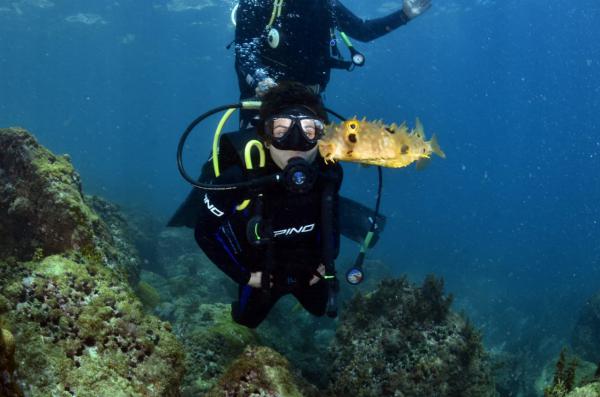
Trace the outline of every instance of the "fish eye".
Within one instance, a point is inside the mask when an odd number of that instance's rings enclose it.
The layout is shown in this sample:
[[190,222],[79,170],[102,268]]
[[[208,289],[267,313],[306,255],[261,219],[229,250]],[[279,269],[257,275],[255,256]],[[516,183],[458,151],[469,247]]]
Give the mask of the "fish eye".
[[355,122],[350,122],[349,124],[349,128],[353,130],[356,130],[358,126],[359,125]]

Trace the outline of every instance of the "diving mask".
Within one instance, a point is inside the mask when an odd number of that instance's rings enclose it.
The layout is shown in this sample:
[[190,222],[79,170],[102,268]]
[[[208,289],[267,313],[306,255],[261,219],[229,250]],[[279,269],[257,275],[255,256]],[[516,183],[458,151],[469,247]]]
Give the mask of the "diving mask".
[[278,149],[283,150],[309,151],[315,147],[318,140],[324,135],[324,126],[323,121],[313,114],[306,114],[309,109],[301,108],[292,108],[286,112],[271,117],[266,120],[264,126],[265,133],[269,138],[273,146]]

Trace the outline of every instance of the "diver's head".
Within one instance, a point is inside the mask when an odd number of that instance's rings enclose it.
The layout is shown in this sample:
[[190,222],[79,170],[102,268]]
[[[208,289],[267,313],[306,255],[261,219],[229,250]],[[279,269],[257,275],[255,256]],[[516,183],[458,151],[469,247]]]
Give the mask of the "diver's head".
[[324,125],[327,115],[322,104],[321,98],[302,84],[293,82],[283,82],[269,90],[263,98],[260,110],[260,122],[258,126],[259,135],[263,138],[274,162],[283,169],[291,158],[298,157],[312,163],[318,154],[317,142],[323,135]]

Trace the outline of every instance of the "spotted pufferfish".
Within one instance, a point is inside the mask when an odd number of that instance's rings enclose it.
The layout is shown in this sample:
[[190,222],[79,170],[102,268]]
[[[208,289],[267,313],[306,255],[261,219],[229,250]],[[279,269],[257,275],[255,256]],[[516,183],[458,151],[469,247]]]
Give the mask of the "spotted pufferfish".
[[319,151],[326,163],[330,162],[341,161],[357,162],[363,164],[397,168],[405,167],[416,161],[418,169],[424,167],[430,159],[432,152],[443,158],[446,157],[438,143],[434,134],[429,142],[425,140],[425,134],[421,122],[417,118],[415,128],[409,131],[405,123],[387,125],[380,121],[366,121],[366,117],[359,121],[356,117],[346,121],[326,126],[324,137],[319,140]]

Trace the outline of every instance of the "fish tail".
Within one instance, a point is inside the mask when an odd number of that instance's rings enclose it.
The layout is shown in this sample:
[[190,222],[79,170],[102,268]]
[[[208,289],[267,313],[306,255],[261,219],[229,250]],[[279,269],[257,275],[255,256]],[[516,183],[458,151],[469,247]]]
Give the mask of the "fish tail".
[[429,142],[433,153],[437,154],[438,156],[442,158],[446,158],[446,156],[445,154],[441,149],[437,140],[437,138],[435,134],[434,134]]

